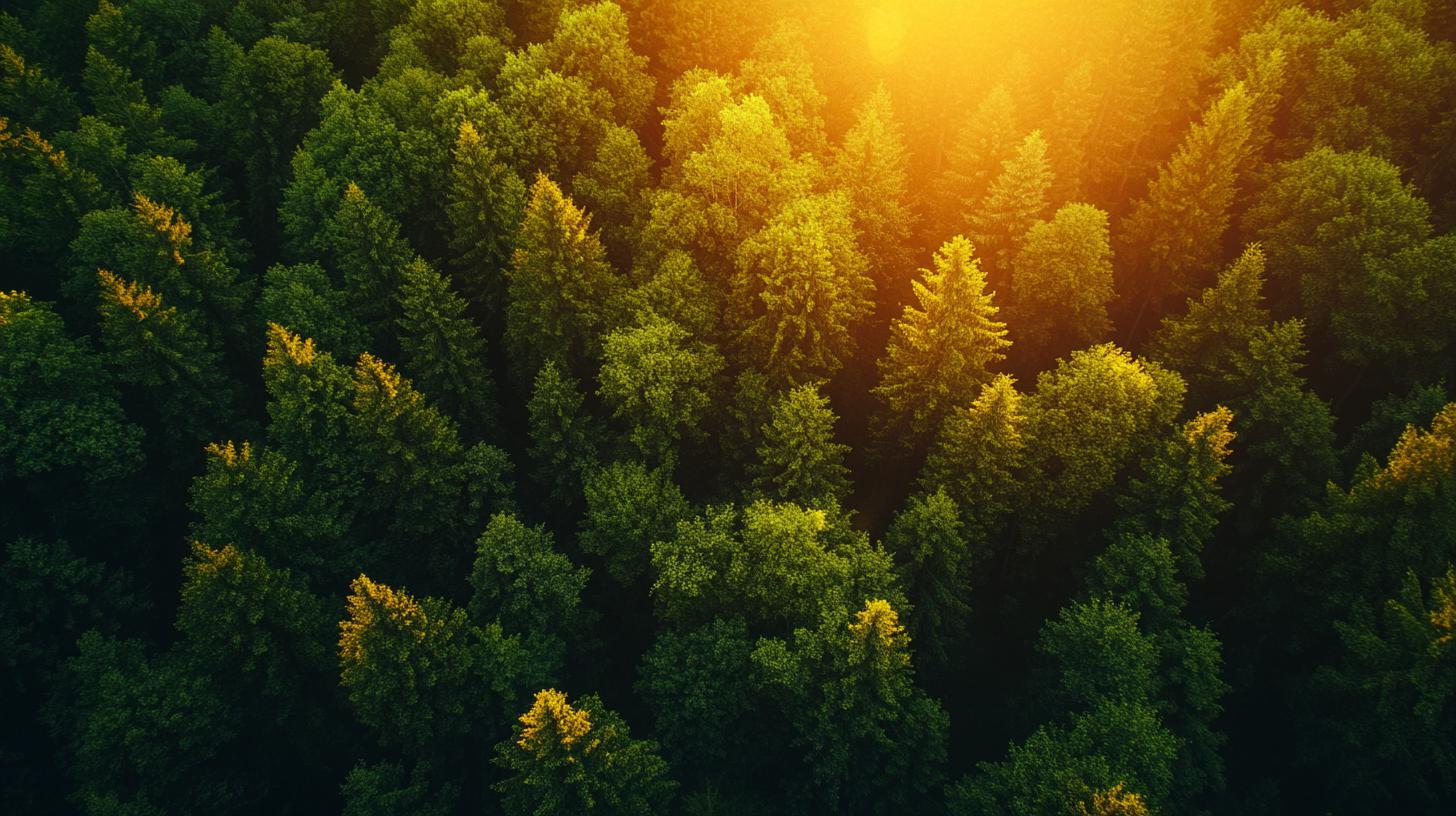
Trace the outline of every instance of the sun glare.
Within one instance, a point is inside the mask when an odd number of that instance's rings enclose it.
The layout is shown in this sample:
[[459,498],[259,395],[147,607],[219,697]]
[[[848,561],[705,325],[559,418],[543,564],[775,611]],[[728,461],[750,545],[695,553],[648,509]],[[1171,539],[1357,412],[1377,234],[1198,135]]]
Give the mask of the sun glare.
[[906,35],[906,27],[905,16],[897,3],[883,3],[869,9],[866,15],[865,26],[869,51],[875,60],[881,63],[889,63],[895,61],[900,55]]

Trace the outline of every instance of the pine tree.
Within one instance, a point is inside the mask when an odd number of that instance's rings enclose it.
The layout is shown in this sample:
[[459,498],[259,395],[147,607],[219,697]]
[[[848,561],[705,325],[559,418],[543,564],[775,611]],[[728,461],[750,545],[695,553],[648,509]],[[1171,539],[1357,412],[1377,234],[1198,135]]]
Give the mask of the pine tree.
[[615,329],[605,336],[599,393],[616,418],[626,424],[631,442],[644,457],[670,468],[676,462],[679,445],[684,438],[698,436],[700,419],[711,405],[714,381],[723,364],[721,356],[709,345],[691,341],[686,331],[668,319],[643,315],[635,327]]
[[334,268],[341,276],[354,313],[374,334],[376,340],[392,336],[399,313],[397,293],[406,268],[414,255],[400,234],[399,224],[374,204],[357,185],[351,183],[346,187],[337,210],[327,224],[325,238]]
[[995,539],[1012,510],[1019,506],[1026,477],[1025,416],[1022,409],[1023,398],[1008,375],[1000,375],[983,386],[973,404],[948,413],[930,450],[916,487],[924,495],[942,490],[958,505],[964,525],[964,533],[975,560]]
[[975,111],[959,129],[945,159],[945,167],[934,183],[931,198],[933,210],[927,217],[927,225],[934,233],[928,236],[931,243],[947,241],[949,236],[968,233],[972,226],[971,219],[978,210],[993,181],[1002,170],[1002,163],[1016,154],[1018,127],[1016,103],[1004,85],[997,85],[986,94]]
[[1137,313],[1161,314],[1169,297],[1185,296],[1205,285],[1218,264],[1223,236],[1229,225],[1239,171],[1249,155],[1251,97],[1240,83],[1225,91],[1205,112],[1201,121],[1190,128],[1179,149],[1151,183],[1146,198],[1139,200],[1123,227],[1119,253],[1124,258],[1127,281],[1119,286],[1125,297],[1137,297]]
[[778,384],[788,385],[834,374],[849,359],[855,347],[854,328],[870,312],[873,284],[867,275],[867,263],[857,244],[846,197],[839,193],[798,199],[782,208],[761,231],[747,238],[738,249],[736,271],[732,280],[732,308],[742,311],[738,343],[745,356],[745,366],[760,368]]
[[794,387],[784,393],[774,405],[770,421],[763,428],[764,443],[758,450],[759,462],[755,486],[758,491],[776,500],[795,502],[814,507],[832,507],[847,498],[849,491],[848,470],[842,462],[850,447],[834,441],[834,427],[837,417],[815,383]]
[[346,618],[340,623],[339,652],[341,682],[359,719],[375,730],[383,742],[419,752],[464,737],[478,723],[506,716],[520,690],[518,686],[536,678],[521,677],[525,655],[518,640],[504,636],[498,624],[477,628],[468,621],[465,611],[433,597],[421,601],[361,575],[351,583]]
[[471,301],[489,310],[497,309],[505,294],[504,282],[523,215],[527,196],[524,183],[501,159],[469,121],[462,121],[453,149],[446,196],[445,212],[449,221],[452,261],[462,290]]
[[553,502],[570,503],[579,497],[582,477],[596,466],[598,454],[597,434],[590,417],[583,409],[584,396],[578,382],[554,363],[548,360],[536,376],[528,405],[530,446],[528,450],[537,484],[545,489]]
[[422,259],[416,258],[405,267],[398,295],[401,317],[397,320],[402,367],[445,414],[455,419],[475,437],[486,435],[493,429],[496,411],[494,388],[486,358],[485,340],[466,313],[466,304],[450,287],[446,279]]
[[598,235],[590,229],[590,217],[565,196],[558,186],[542,174],[533,185],[508,276],[509,299],[506,338],[519,382],[528,381],[549,360],[571,373],[584,372],[588,360],[600,357],[600,333],[612,324],[620,284],[606,260]]
[[546,688],[537,693],[531,708],[521,716],[513,738],[501,742],[496,749],[496,764],[511,774],[497,786],[507,816],[572,816],[585,813],[621,814],[625,816],[652,816],[665,810],[676,787],[653,742],[633,739],[623,719],[605,707],[596,695],[588,695],[573,706],[562,692]]
[[200,443],[226,433],[237,418],[238,390],[227,380],[220,353],[196,327],[195,314],[164,305],[162,298],[150,288],[125,281],[104,269],[97,272],[100,294],[101,333],[105,350],[121,381],[144,388],[183,449],[178,455],[191,459]]
[[1021,245],[1027,231],[1043,214],[1048,204],[1047,197],[1053,178],[1052,168],[1047,158],[1047,144],[1039,131],[1034,131],[1025,137],[1013,156],[1002,163],[1002,170],[991,184],[984,199],[971,217],[971,234],[982,258],[986,259],[992,276],[1004,276]]
[[678,522],[689,519],[693,509],[668,472],[662,469],[650,470],[638,461],[614,462],[589,474],[583,486],[587,509],[577,538],[582,550],[604,560],[609,575],[623,586],[632,587],[649,575],[651,545],[655,542],[668,539],[675,535]]
[[1005,325],[995,320],[998,310],[985,290],[985,280],[970,241],[959,236],[943,245],[934,256],[934,270],[922,270],[923,282],[915,281],[914,288],[919,307],[907,304],[901,317],[894,322],[885,356],[878,362],[882,381],[873,390],[886,406],[882,434],[897,435],[905,446],[913,448],[924,444],[937,430],[943,415],[992,377],[988,369],[1000,361],[1007,346]]
[[1106,213],[1089,204],[1068,204],[1059,209],[1051,221],[1039,221],[1028,230],[1011,267],[1003,313],[1015,339],[1015,353],[1018,357],[1039,364],[1104,340],[1112,325],[1106,310],[1113,297],[1113,268]]
[[869,259],[870,272],[877,284],[880,299],[898,300],[905,285],[900,277],[910,266],[910,241],[914,226],[914,217],[908,203],[908,180],[909,156],[902,130],[894,115],[888,91],[881,84],[857,109],[855,122],[836,151],[830,175],[838,187],[848,194],[862,249]]
[[955,647],[964,635],[971,610],[969,596],[972,554],[964,537],[960,509],[942,488],[927,496],[912,496],[905,508],[897,514],[886,533],[884,544],[896,557],[897,567],[913,606],[907,625],[919,647],[919,655],[932,666],[944,667]]

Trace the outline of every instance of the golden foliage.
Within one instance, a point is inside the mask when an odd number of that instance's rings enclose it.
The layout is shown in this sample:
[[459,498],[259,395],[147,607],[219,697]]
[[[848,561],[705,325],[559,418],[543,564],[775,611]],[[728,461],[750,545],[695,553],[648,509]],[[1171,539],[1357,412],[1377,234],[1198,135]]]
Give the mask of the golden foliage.
[[1148,816],[1149,811],[1141,795],[1135,792],[1126,790],[1121,782],[1108,790],[1093,792],[1090,803],[1078,803],[1080,816]]
[[1444,407],[1432,421],[1429,432],[1409,425],[1390,454],[1386,467],[1375,475],[1373,482],[1377,490],[1394,489],[1402,486],[1408,489],[1431,487],[1449,475],[1456,460],[1456,402]]
[[534,753],[541,753],[557,742],[568,750],[590,732],[592,724],[586,712],[570,706],[564,693],[553,689],[543,689],[537,693],[532,708],[520,717],[521,731],[518,744],[521,748]]

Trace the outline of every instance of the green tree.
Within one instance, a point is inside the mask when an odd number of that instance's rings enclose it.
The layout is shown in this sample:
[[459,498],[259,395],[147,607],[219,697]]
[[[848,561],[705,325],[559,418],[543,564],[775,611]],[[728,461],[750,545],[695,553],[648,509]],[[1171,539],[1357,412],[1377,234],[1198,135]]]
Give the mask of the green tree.
[[648,575],[652,543],[670,539],[675,535],[678,522],[686,520],[692,515],[692,507],[665,469],[650,470],[639,462],[627,461],[614,463],[588,474],[584,487],[586,510],[578,537],[582,551],[604,559],[608,575],[624,586],[634,586]]
[[[805,751],[805,769],[790,780],[790,795],[820,812],[896,813],[925,807],[940,797],[949,721],[939,705],[915,687],[909,652],[909,638],[893,607],[883,599],[871,598],[852,617],[846,608],[827,614],[816,630],[796,629],[792,643],[770,639],[761,640],[753,653],[754,664],[794,733],[795,743]],[[883,774],[862,774],[866,767],[882,768]]]
[[1012,156],[1003,161],[1001,171],[990,185],[984,198],[971,218],[970,234],[994,275],[1004,277],[1021,246],[1027,231],[1040,219],[1048,205],[1047,197],[1054,175],[1047,157],[1047,144],[1039,131],[1034,131],[1025,137]]
[[1152,180],[1146,197],[1138,201],[1122,228],[1119,256],[1125,258],[1125,282],[1118,285],[1125,298],[1137,298],[1139,313],[1161,314],[1168,298],[1185,296],[1207,284],[1219,261],[1224,233],[1229,226],[1239,170],[1247,160],[1251,130],[1249,118],[1252,99],[1242,84],[1237,84],[1222,93],[1189,130],[1177,152]]
[[507,342],[518,377],[524,383],[549,360],[573,373],[585,371],[586,360],[599,357],[601,332],[612,324],[621,284],[606,261],[604,250],[596,232],[590,230],[590,217],[545,176],[538,176],[531,192],[508,277]]
[[583,408],[584,396],[578,382],[568,374],[563,373],[554,361],[547,361],[537,373],[531,397],[527,404],[530,444],[528,452],[533,464],[536,482],[546,489],[553,502],[571,503],[580,495],[580,486],[584,475],[596,466],[599,449],[597,428]]
[[731,308],[740,310],[738,343],[748,364],[763,369],[777,383],[789,385],[833,374],[843,366],[855,349],[854,327],[870,313],[873,284],[867,274],[867,261],[858,247],[847,200],[843,193],[799,198],[780,209],[763,229],[745,239],[737,252]]
[[240,51],[224,71],[217,110],[246,169],[255,215],[270,214],[276,209],[280,193],[288,180],[291,158],[305,135],[319,123],[320,101],[337,78],[328,54],[318,48],[278,36],[267,36],[252,44],[245,53]]
[[897,568],[913,606],[907,625],[925,659],[935,666],[945,666],[953,650],[966,633],[970,610],[970,575],[973,559],[964,537],[960,509],[942,488],[927,496],[912,496],[905,508],[896,515],[885,535],[884,545],[896,558]]
[[835,507],[847,498],[851,487],[843,461],[850,448],[835,441],[834,430],[837,417],[817,384],[807,384],[790,389],[782,394],[774,404],[768,423],[762,427],[763,443],[758,450],[759,461],[754,485],[758,492],[776,500],[797,502],[816,507]]
[[100,356],[85,341],[68,335],[62,320],[47,303],[34,301],[21,292],[0,292],[0,346],[7,364],[0,371],[0,420],[6,432],[0,435],[0,472],[8,482],[16,478],[31,486],[44,475],[71,472],[81,479],[107,480],[125,477],[140,467],[143,431],[127,419],[121,407],[115,385]]
[[960,236],[945,243],[934,256],[934,270],[922,270],[923,280],[913,283],[918,305],[906,305],[900,318],[894,322],[885,355],[879,362],[881,381],[873,390],[886,406],[883,434],[897,434],[908,446],[917,446],[936,433],[944,416],[961,400],[992,377],[988,370],[1003,358],[1007,345],[1005,325],[995,319],[999,310],[985,290],[985,279],[970,241]]
[[877,284],[880,300],[900,297],[906,284],[902,277],[911,266],[910,243],[914,228],[914,215],[910,207],[908,194],[909,154],[900,124],[895,117],[888,91],[881,85],[856,109],[855,122],[836,151],[829,173],[835,184],[847,194],[863,251],[869,260],[870,274]]
[[486,358],[486,344],[476,325],[466,314],[466,303],[451,288],[446,278],[423,260],[416,258],[404,268],[398,295],[401,315],[397,322],[402,367],[443,412],[458,421],[475,437],[487,434],[494,426],[496,409],[493,382]]
[[1412,328],[1422,325],[1414,312],[1424,281],[1379,276],[1367,260],[1384,258],[1420,243],[1430,234],[1429,208],[1391,163],[1367,153],[1340,153],[1321,147],[1280,167],[1274,180],[1244,216],[1244,228],[1264,243],[1271,280],[1287,291],[1297,292],[1300,311],[1318,344],[1331,343],[1342,361],[1359,365],[1400,363],[1401,345]]
[[461,121],[453,149],[446,194],[445,212],[449,223],[452,260],[462,290],[471,300],[495,314],[505,293],[504,281],[522,220],[527,198],[526,188],[520,177],[502,162],[496,149],[486,141],[471,122]]
[[614,260],[623,263],[629,257],[648,216],[649,201],[648,191],[651,187],[651,160],[632,129],[614,124],[606,130],[593,158],[571,181],[575,197],[601,220],[601,238]]
[[722,358],[710,345],[691,341],[687,332],[671,321],[654,315],[644,315],[634,327],[615,329],[605,336],[599,394],[613,412],[613,417],[626,423],[630,440],[642,455],[670,467],[676,462],[678,447],[684,438],[697,436],[699,420],[710,406],[713,381],[722,367]]
[[476,545],[476,559],[469,578],[474,591],[468,609],[477,622],[496,621],[509,635],[520,635],[528,657],[543,666],[543,676],[558,676],[564,666],[568,647],[577,643],[588,623],[589,613],[580,600],[591,571],[575,567],[568,558],[555,550],[551,535],[543,526],[527,527],[512,514],[502,513],[493,516]]
[[361,575],[352,582],[346,617],[340,624],[339,655],[341,682],[359,719],[376,731],[382,741],[416,751],[427,751],[432,745],[462,738],[477,724],[508,716],[521,686],[533,680],[522,671],[526,656],[518,639],[505,636],[497,623],[479,629],[470,623],[464,611],[432,597],[421,601]]
[[1022,407],[1024,399],[1008,375],[1000,375],[982,387],[973,404],[952,412],[947,416],[927,458],[917,483],[918,490],[926,494],[942,491],[958,506],[964,525],[964,534],[971,551],[983,550],[994,542],[1011,512],[1020,505],[1027,480],[1026,416]]
[[975,110],[957,130],[944,160],[946,165],[932,186],[932,210],[926,222],[935,232],[929,236],[932,243],[947,240],[948,236],[970,232],[971,219],[978,210],[992,183],[1003,169],[1002,163],[1014,156],[1017,146],[1018,125],[1016,103],[1004,85],[999,83],[983,97]]
[[1052,360],[1105,339],[1112,326],[1106,310],[1114,296],[1112,253],[1109,241],[1107,213],[1091,205],[1078,203],[1062,206],[1050,221],[1040,221],[1029,228],[1009,270],[1004,308],[1018,357],[1037,362]]
[[623,719],[603,705],[597,695],[588,695],[572,707],[564,694],[551,688],[538,692],[530,710],[521,716],[514,737],[497,745],[496,763],[511,775],[497,785],[505,812],[511,816],[594,813],[646,816],[662,812],[670,802],[676,786],[668,774],[667,766],[657,754],[657,743],[633,739]]
[[291,264],[274,264],[264,273],[259,312],[264,324],[278,324],[299,335],[313,339],[318,346],[344,359],[354,359],[369,346],[368,332],[349,307],[347,295],[343,290],[334,286],[327,272],[318,263]]
[[335,211],[326,224],[323,237],[332,266],[342,277],[345,292],[355,316],[372,332],[376,341],[393,336],[394,322],[399,319],[399,301],[396,294],[413,255],[408,244],[401,236],[399,223],[371,201],[359,186],[350,182],[345,189]]

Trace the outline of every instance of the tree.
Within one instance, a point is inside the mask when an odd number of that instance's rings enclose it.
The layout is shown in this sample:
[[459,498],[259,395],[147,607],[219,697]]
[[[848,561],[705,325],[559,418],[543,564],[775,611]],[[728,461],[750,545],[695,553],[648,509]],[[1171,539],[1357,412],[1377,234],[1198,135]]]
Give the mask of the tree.
[[374,729],[382,741],[418,752],[430,750],[431,744],[461,739],[479,722],[506,716],[522,684],[533,680],[520,671],[525,657],[519,640],[505,636],[497,623],[478,629],[467,620],[466,612],[432,597],[421,601],[361,575],[351,583],[347,616],[340,624],[339,653],[341,681],[360,720]]
[[1342,645],[1336,662],[1318,667],[1311,689],[1317,697],[1320,720],[1307,741],[1308,761],[1326,763],[1334,789],[1329,795],[1376,807],[1407,806],[1418,809],[1444,800],[1451,793],[1450,772],[1453,753],[1451,701],[1456,692],[1450,673],[1456,624],[1456,571],[1449,568],[1428,582],[1428,592],[1414,572],[1408,572],[1397,595],[1380,606],[1359,602],[1334,624]]
[[613,463],[589,474],[585,480],[584,491],[587,509],[578,537],[582,551],[605,560],[608,574],[621,585],[632,587],[648,575],[652,544],[675,536],[678,522],[688,520],[693,509],[665,469],[649,470],[639,462],[627,461]]
[[812,62],[808,51],[807,33],[800,22],[791,18],[781,18],[773,23],[769,31],[755,42],[749,54],[740,62],[737,72],[748,92],[760,97],[767,103],[795,151],[822,155],[826,147],[822,110],[827,100],[815,85]]
[[847,498],[849,493],[848,470],[842,462],[850,447],[834,441],[834,427],[837,417],[815,383],[791,388],[782,394],[774,405],[770,420],[763,428],[764,443],[758,449],[759,461],[755,486],[757,491],[776,500],[797,502],[816,507],[834,507]]
[[1233,506],[1220,494],[1219,479],[1232,470],[1227,461],[1235,435],[1230,428],[1234,415],[1226,408],[1220,408],[1198,415],[1184,424],[1179,433],[1153,447],[1142,463],[1143,476],[1130,479],[1127,492],[1119,502],[1123,515],[1122,524],[1167,539],[1183,574],[1192,580],[1204,576],[1200,553],[1212,539],[1219,515]]
[[5,292],[0,293],[0,346],[7,364],[0,372],[0,421],[6,430],[0,437],[0,472],[7,481],[18,478],[26,483],[45,474],[71,471],[83,479],[100,481],[125,477],[140,467],[143,431],[124,416],[114,382],[99,357],[86,342],[67,335],[63,321],[48,304],[31,300],[25,293]]
[[1004,357],[1006,326],[995,320],[998,309],[985,289],[985,280],[969,240],[959,236],[945,243],[934,256],[934,270],[922,270],[923,280],[913,283],[919,306],[908,305],[894,323],[885,356],[879,362],[881,381],[873,391],[885,403],[887,415],[882,426],[886,435],[896,433],[910,447],[918,446],[937,431],[944,416],[967,394],[991,379],[988,369]]
[[249,177],[254,212],[261,215],[276,210],[280,191],[287,183],[291,157],[307,133],[319,123],[320,101],[336,81],[336,73],[327,53],[317,48],[279,36],[268,36],[257,41],[229,62],[224,72],[218,107]]
[[1400,344],[1412,326],[1421,325],[1412,313],[1423,282],[1375,275],[1366,260],[1387,257],[1422,242],[1430,232],[1429,207],[1400,176],[1399,168],[1369,153],[1340,153],[1321,147],[1280,166],[1276,178],[1244,216],[1244,228],[1264,243],[1271,280],[1297,293],[1299,309],[1316,341],[1332,343],[1342,361],[1353,364],[1398,363]]
[[359,186],[350,182],[346,187],[335,211],[326,224],[323,238],[333,267],[342,277],[345,292],[355,315],[372,333],[376,341],[393,336],[394,322],[399,319],[399,301],[396,295],[413,254],[407,243],[401,236],[399,223],[374,204]]
[[829,172],[836,185],[848,195],[863,251],[869,260],[870,274],[877,284],[880,299],[899,298],[904,287],[901,277],[911,264],[910,241],[914,227],[914,217],[908,202],[909,155],[901,128],[894,116],[888,91],[881,84],[857,109],[854,123],[837,149]]
[[580,493],[580,484],[584,475],[596,466],[598,453],[597,433],[590,416],[583,411],[584,396],[576,380],[561,371],[553,361],[546,361],[536,376],[531,397],[527,405],[530,443],[528,453],[533,463],[537,483],[546,489],[554,502],[572,502]]
[[1030,489],[1040,498],[1041,506],[1070,514],[1085,508],[1093,497],[1113,484],[1123,464],[1136,452],[1150,433],[1155,434],[1168,427],[1182,405],[1183,381],[1176,374],[1151,363],[1141,362],[1109,343],[1073,353],[1053,370],[1039,374],[1036,390],[1025,400],[1027,457],[1032,473]]
[[613,259],[623,265],[629,257],[648,216],[651,160],[641,144],[635,130],[614,124],[606,130],[593,158],[572,180],[572,188],[577,199],[601,220],[602,240]]
[[590,230],[590,218],[544,176],[538,176],[530,195],[508,277],[507,341],[518,377],[524,383],[549,360],[572,373],[585,371],[586,360],[599,357],[601,332],[612,324],[620,283],[607,263],[599,236]]
[[541,676],[558,676],[564,667],[567,650],[581,638],[591,615],[580,599],[591,570],[575,567],[568,558],[554,549],[551,535],[543,526],[527,527],[512,514],[500,513],[493,516],[476,545],[476,558],[469,579],[474,591],[468,608],[473,618],[483,626],[495,620],[508,635],[521,635],[525,656],[543,667]]
[[573,707],[562,692],[545,688],[538,692],[530,709],[521,716],[514,738],[501,742],[496,749],[496,764],[511,774],[497,785],[505,812],[511,816],[597,813],[648,816],[664,811],[676,788],[654,742],[633,739],[623,719],[602,704],[596,695],[586,696]]
[[854,327],[869,313],[873,284],[867,276],[867,262],[858,248],[846,198],[841,194],[800,198],[781,209],[762,230],[744,240],[738,251],[731,307],[742,310],[738,343],[749,364],[764,369],[776,382],[787,385],[835,373],[854,351]]
[[932,212],[926,220],[935,232],[929,236],[932,242],[947,240],[947,236],[967,233],[972,226],[971,222],[992,182],[1003,169],[1002,163],[1015,155],[1018,130],[1016,103],[1004,85],[997,84],[983,97],[976,109],[958,129],[944,160],[946,166],[935,182],[932,191]]
[[635,327],[614,329],[605,336],[599,394],[612,410],[614,418],[626,422],[630,440],[643,456],[671,468],[677,459],[678,446],[684,438],[697,436],[699,420],[711,405],[713,382],[723,365],[721,356],[708,344],[691,341],[687,332],[669,319],[641,314]]
[[497,410],[494,397],[494,386],[486,359],[486,344],[477,327],[466,314],[466,303],[450,287],[446,278],[422,259],[416,258],[404,268],[398,296],[401,315],[397,321],[402,365],[421,389],[449,416],[457,420],[477,438],[493,429]]
[[931,665],[946,666],[953,648],[965,634],[970,613],[969,592],[973,556],[964,537],[959,507],[942,488],[927,496],[912,496],[905,508],[898,513],[885,535],[885,547],[896,556],[897,568],[913,606],[907,629],[920,645],[921,654]]
[[98,271],[100,326],[105,352],[121,381],[146,389],[166,424],[182,438],[175,437],[187,450],[187,459],[195,454],[195,445],[226,431],[236,420],[236,406],[240,396],[227,378],[220,353],[197,328],[196,314],[163,305],[163,299],[149,287],[128,282],[104,269]]
[[1011,327],[1017,354],[1027,360],[1038,362],[1055,359],[1105,339],[1112,326],[1106,310],[1114,296],[1112,254],[1109,242],[1107,213],[1087,203],[1063,205],[1050,221],[1040,221],[1030,227],[1010,267],[1004,308],[1007,325]]
[[1223,236],[1229,224],[1239,171],[1247,159],[1251,129],[1250,120],[1251,96],[1240,83],[1223,92],[1206,110],[1201,121],[1190,128],[1181,146],[1149,186],[1147,197],[1138,201],[1123,227],[1118,254],[1128,260],[1124,270],[1128,280],[1118,286],[1124,297],[1139,297],[1138,312],[1162,313],[1167,298],[1185,296],[1205,285],[1218,264]]
[[470,121],[461,121],[453,149],[446,195],[445,212],[449,222],[452,260],[462,290],[471,301],[497,314],[498,302],[504,298],[506,271],[511,264],[514,244],[522,222],[527,196],[526,188],[520,177],[502,162],[496,149],[486,141]]
[[924,494],[943,490],[959,507],[968,544],[973,549],[984,548],[991,544],[1008,515],[1021,501],[1026,475],[1023,398],[1008,375],[1000,375],[983,387],[973,403],[948,415],[930,452],[917,482],[917,489]]
[[1004,276],[1021,245],[1026,232],[1043,214],[1048,204],[1046,196],[1054,176],[1047,155],[1047,144],[1039,131],[1033,131],[1024,138],[1013,156],[1003,161],[1001,172],[990,185],[984,199],[971,216],[970,234],[994,275]]
[[[847,608],[829,611],[815,630],[797,629],[791,644],[775,639],[762,639],[753,654],[754,667],[777,702],[799,745],[806,753],[806,768],[789,780],[790,795],[824,812],[896,813],[917,810],[940,797],[948,719],[939,705],[914,686],[908,637],[893,607],[885,599],[870,598],[851,616]],[[860,774],[864,767],[884,768],[885,774]]]
[[259,309],[263,323],[280,325],[301,336],[311,338],[320,347],[343,359],[354,359],[370,345],[368,332],[349,307],[346,292],[334,286],[325,268],[313,263],[291,265],[275,264],[264,273]]

